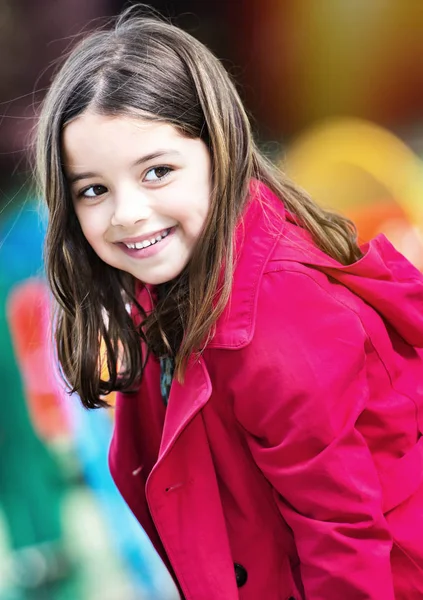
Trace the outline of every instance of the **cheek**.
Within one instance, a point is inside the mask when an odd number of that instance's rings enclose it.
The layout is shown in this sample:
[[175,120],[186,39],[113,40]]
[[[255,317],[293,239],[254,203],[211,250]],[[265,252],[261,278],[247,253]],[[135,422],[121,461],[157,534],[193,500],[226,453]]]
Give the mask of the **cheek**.
[[203,226],[208,216],[210,208],[211,201],[210,197],[211,191],[209,187],[208,187],[204,194],[202,201],[200,204],[200,208],[199,212],[201,221],[201,227]]
[[89,242],[95,242],[104,232],[104,226],[102,222],[101,214],[98,214],[98,211],[89,210],[89,211],[82,209],[75,211],[78,220],[80,224],[81,229],[84,235]]
[[207,217],[209,209],[209,201],[206,197],[202,199],[195,197],[189,204],[185,204],[184,209],[180,211],[179,221],[188,236],[194,240],[200,235]]

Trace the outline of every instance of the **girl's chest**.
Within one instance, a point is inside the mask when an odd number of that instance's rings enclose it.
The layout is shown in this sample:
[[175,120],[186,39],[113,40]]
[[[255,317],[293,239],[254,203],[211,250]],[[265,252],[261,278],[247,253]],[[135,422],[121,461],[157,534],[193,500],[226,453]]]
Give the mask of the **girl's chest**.
[[[276,507],[273,490],[252,459],[243,431],[237,422],[232,410],[230,393],[225,396],[217,385],[218,394],[211,388],[206,402],[192,416],[163,452],[163,437],[167,424],[160,393],[159,372],[155,372],[154,402],[162,403],[159,410],[154,404],[152,395],[146,400],[148,378],[144,383],[143,420],[140,427],[140,416],[133,413],[123,420],[123,412],[130,409],[123,396],[119,398],[116,436],[126,440],[127,455],[120,454],[124,446],[114,445],[115,464],[120,464],[120,490],[143,527],[149,532],[157,532],[178,580],[185,583],[184,591],[187,598],[201,597],[202,591],[213,589],[215,599],[256,598],[269,585],[268,598],[288,598],[295,590],[292,573],[297,562],[295,547],[292,535]],[[248,584],[243,590],[236,588],[235,565],[246,573]],[[178,400],[178,393],[171,392],[168,409],[173,411],[174,419],[176,408],[171,404]],[[200,569],[204,576],[200,585],[192,574]],[[128,426],[124,436],[119,429],[124,423]],[[145,426],[148,421],[154,424],[153,428]]]

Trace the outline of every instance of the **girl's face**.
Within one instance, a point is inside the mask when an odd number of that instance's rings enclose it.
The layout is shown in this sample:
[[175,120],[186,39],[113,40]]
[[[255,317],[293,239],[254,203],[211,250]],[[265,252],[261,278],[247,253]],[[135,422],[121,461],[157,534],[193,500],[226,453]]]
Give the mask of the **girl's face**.
[[138,118],[104,116],[87,111],[65,127],[63,135],[64,167],[72,194],[75,211],[85,237],[95,252],[105,263],[131,274],[142,282],[155,285],[171,280],[180,274],[189,260],[208,213],[211,189],[211,162],[208,148],[202,140],[186,138],[172,125],[149,121]]

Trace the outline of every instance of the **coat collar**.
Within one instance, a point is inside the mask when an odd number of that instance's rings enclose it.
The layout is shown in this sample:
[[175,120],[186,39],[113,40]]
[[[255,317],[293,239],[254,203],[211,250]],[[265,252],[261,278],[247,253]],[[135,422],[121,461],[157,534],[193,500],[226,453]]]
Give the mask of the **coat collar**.
[[253,336],[258,293],[260,281],[269,258],[285,228],[285,211],[282,201],[273,194],[264,184],[254,181],[251,186],[250,196],[244,212],[237,225],[234,238],[236,262],[230,298],[223,312],[217,322],[214,336],[208,344],[209,348],[237,349],[246,346],[251,340]]

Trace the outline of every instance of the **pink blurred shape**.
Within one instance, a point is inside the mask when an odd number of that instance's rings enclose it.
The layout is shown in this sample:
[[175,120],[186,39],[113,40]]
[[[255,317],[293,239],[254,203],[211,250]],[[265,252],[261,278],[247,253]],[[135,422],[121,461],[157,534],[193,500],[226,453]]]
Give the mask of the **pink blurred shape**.
[[42,280],[36,279],[29,279],[15,287],[10,294],[7,303],[7,317],[18,366],[22,376],[29,412],[35,429],[41,438],[47,441],[51,441],[60,437],[69,435],[69,423],[63,403],[63,393],[58,382],[57,364],[53,354],[50,331],[50,297],[46,286]]

